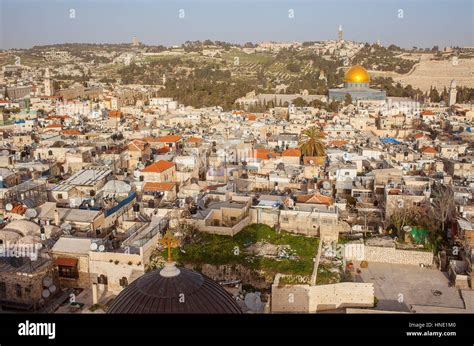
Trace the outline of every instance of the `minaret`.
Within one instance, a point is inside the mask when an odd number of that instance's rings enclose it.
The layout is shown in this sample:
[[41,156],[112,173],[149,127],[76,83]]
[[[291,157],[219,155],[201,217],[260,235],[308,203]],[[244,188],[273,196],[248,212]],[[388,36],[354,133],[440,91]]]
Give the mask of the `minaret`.
[[342,26],[340,23],[338,30],[338,40],[341,41],[343,40],[343,31]]
[[48,96],[53,96],[55,91],[54,90],[54,84],[52,79],[51,78],[50,69],[48,68],[46,68],[45,74],[44,87],[45,95]]
[[448,105],[451,106],[452,106],[457,103],[456,102],[457,93],[456,84],[455,80],[452,80],[451,83],[449,93],[449,101]]

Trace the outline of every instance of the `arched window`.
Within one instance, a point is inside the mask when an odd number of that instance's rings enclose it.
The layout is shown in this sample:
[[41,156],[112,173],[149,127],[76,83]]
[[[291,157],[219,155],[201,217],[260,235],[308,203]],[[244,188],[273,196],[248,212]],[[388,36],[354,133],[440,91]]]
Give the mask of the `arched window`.
[[128,286],[128,279],[126,277],[122,277],[119,281],[119,283],[121,287],[125,287]]
[[98,283],[101,284],[107,285],[108,284],[108,280],[106,275],[102,274],[98,276]]

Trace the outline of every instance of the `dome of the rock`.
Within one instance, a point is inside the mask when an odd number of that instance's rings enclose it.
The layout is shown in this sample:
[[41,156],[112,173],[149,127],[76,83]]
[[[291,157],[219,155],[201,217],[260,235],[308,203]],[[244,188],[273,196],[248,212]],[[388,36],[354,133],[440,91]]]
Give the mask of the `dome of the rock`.
[[350,83],[369,83],[370,79],[370,78],[369,74],[365,68],[360,65],[354,65],[346,72],[345,77],[345,82]]

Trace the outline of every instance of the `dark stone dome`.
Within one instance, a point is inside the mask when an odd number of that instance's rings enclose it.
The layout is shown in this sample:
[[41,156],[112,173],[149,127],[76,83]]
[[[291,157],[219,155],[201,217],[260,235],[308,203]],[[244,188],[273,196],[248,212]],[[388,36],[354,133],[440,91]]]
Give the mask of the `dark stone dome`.
[[118,295],[107,310],[107,313],[129,313],[133,314],[176,313],[241,313],[240,307],[229,293],[221,286],[206,276],[185,268],[177,268],[169,262],[164,269],[150,272],[135,280]]

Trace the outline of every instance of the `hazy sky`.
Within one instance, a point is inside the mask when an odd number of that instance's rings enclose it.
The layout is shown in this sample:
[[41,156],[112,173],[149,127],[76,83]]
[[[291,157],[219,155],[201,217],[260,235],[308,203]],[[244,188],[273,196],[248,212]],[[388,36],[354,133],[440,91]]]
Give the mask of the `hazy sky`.
[[[379,39],[383,45],[396,44],[403,47],[462,46],[474,46],[474,0],[177,0],[0,0],[0,48],[25,48],[37,45],[72,42],[107,43],[131,42],[132,37],[137,36],[143,43],[168,45],[180,44],[188,40],[203,40],[207,39],[241,43],[272,40],[277,41],[312,41],[336,38],[339,24],[343,25],[345,38],[365,42],[375,42]],[[71,9],[75,10],[75,18],[70,18]],[[294,18],[289,18],[290,10],[294,12]],[[403,11],[403,18],[399,18],[399,9]]]

